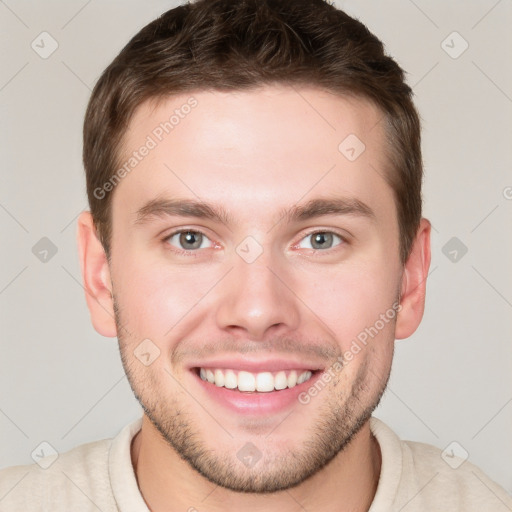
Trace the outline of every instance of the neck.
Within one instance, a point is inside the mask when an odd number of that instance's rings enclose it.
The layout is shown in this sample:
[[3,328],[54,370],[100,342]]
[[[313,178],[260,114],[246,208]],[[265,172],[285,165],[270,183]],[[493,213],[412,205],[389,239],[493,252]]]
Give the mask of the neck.
[[206,509],[210,512],[240,509],[249,512],[260,510],[271,512],[281,512],[296,511],[298,506],[306,510],[320,510],[324,512],[367,511],[372,503],[376,491],[381,469],[381,458],[380,449],[376,440],[371,433],[368,420],[345,448],[324,468],[296,487],[280,492],[263,495],[234,492],[211,483],[192,468],[166,443],[147,417],[143,416],[142,430],[134,437],[131,447],[132,462],[140,490],[148,506],[153,512],[168,511],[199,510]]

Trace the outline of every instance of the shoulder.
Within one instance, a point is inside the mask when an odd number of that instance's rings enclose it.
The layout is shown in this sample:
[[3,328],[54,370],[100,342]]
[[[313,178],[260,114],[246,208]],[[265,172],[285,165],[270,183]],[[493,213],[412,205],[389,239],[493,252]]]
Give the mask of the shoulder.
[[442,450],[434,446],[419,442],[400,440],[392,430],[380,420],[372,418],[372,430],[381,447],[382,457],[382,476],[392,485],[396,486],[393,498],[394,509],[398,510],[403,508],[409,511],[432,510],[475,512],[504,512],[512,510],[512,498],[504,489],[491,479],[479,468],[464,457],[459,457],[456,453],[463,454],[462,450],[452,449]]
[[404,475],[404,480],[415,483],[416,488],[421,489],[422,498],[427,504],[434,499],[436,504],[440,498],[447,508],[451,506],[453,510],[503,512],[512,510],[512,499],[504,489],[491,479],[478,467],[464,457],[457,456],[454,451],[449,449],[443,452],[438,448],[427,444],[410,441],[402,441],[404,461],[404,469],[410,476]]
[[22,510],[28,512],[39,510],[45,510],[45,504],[52,504],[52,510],[61,510],[54,505],[61,503],[64,508],[68,502],[78,506],[83,503],[84,510],[91,506],[91,501],[102,510],[107,510],[114,504],[109,501],[110,489],[108,471],[108,457],[112,440],[107,439],[78,446],[65,453],[43,457],[35,464],[15,466],[0,470],[0,498],[2,506],[2,511],[8,512]]

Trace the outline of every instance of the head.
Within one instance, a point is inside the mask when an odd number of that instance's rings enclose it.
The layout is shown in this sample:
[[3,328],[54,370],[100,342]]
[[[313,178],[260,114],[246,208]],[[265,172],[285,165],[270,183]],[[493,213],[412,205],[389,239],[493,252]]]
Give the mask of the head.
[[[134,392],[161,438],[198,472],[217,484],[240,492],[271,492],[297,485],[325,466],[353,440],[378,404],[389,377],[395,338],[406,338],[418,327],[423,311],[426,273],[430,262],[428,222],[421,218],[421,180],[420,123],[401,69],[383,50],[383,45],[365,26],[322,0],[247,0],[202,0],[173,9],[139,31],[99,78],[88,107],[84,127],[84,160],[90,209],[78,221],[81,259],[92,322],[100,334],[118,337],[122,360]],[[247,394],[225,388],[235,373],[239,387],[252,385],[246,370],[263,386],[280,387],[283,376],[290,389]],[[262,461],[255,465],[244,463],[244,450],[254,450]],[[307,373],[308,380],[293,387],[294,373]]]

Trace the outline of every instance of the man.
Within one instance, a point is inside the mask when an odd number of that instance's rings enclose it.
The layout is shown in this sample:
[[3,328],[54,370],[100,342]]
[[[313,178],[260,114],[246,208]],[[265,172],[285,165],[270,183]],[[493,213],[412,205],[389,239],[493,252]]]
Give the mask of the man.
[[10,468],[1,472],[2,510],[286,511],[291,510],[354,511],[417,510],[503,511],[512,509],[512,501],[505,491],[467,461],[455,470],[443,461],[439,448],[401,440],[382,422],[371,416],[385,390],[391,368],[394,340],[411,336],[422,319],[430,257],[430,223],[420,215],[422,170],[419,120],[400,67],[384,53],[382,45],[362,24],[321,0],[201,0],[169,11],[139,32],[105,71],[92,94],[84,124],[84,159],[91,212],[83,212],[78,223],[79,251],[87,301],[95,329],[105,336],[118,336],[123,366],[144,412],[142,420],[127,426],[116,438],[76,447],[45,469],[38,466]]

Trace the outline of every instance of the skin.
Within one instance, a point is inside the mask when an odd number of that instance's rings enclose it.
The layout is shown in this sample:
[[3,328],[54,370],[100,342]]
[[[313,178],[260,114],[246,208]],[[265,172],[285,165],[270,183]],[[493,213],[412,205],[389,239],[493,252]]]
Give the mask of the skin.
[[[430,223],[422,218],[408,261],[402,266],[399,256],[399,233],[393,193],[383,176],[388,172],[380,110],[364,100],[339,96],[319,89],[271,86],[242,92],[194,92],[198,105],[116,186],[112,200],[113,233],[110,263],[99,241],[89,211],[79,216],[78,237],[87,300],[94,328],[104,336],[118,336],[123,363],[134,392],[144,408],[143,426],[131,445],[132,460],[141,492],[152,511],[190,509],[291,511],[300,508],[330,510],[368,510],[375,494],[381,469],[381,452],[369,429],[369,417],[381,397],[390,374],[395,339],[407,338],[417,329],[423,315],[426,279],[430,262]],[[400,296],[401,311],[377,333],[307,405],[299,403],[270,414],[239,414],[216,403],[189,369],[190,363],[225,356],[252,359],[280,356],[328,368],[351,347],[351,342],[394,304]],[[135,112],[124,140],[124,157],[141,146],[155,127],[189,99],[192,93],[143,104]],[[206,218],[152,215],[137,223],[138,211],[151,200],[176,197],[207,202],[224,208],[234,221],[228,225]],[[325,215],[291,223],[279,213],[313,199],[335,197],[361,201],[373,211],[373,217],[355,214]],[[182,255],[179,235],[167,239],[174,231],[185,228],[205,234],[201,247]],[[349,134],[356,134],[367,148],[355,161],[349,161],[337,148]],[[161,354],[147,367],[133,355],[143,339],[150,339]],[[261,245],[262,255],[249,264],[235,250],[250,235]],[[252,468],[245,467],[236,454],[248,441],[257,447],[263,458]],[[313,230],[336,234],[331,244],[313,248]]]

